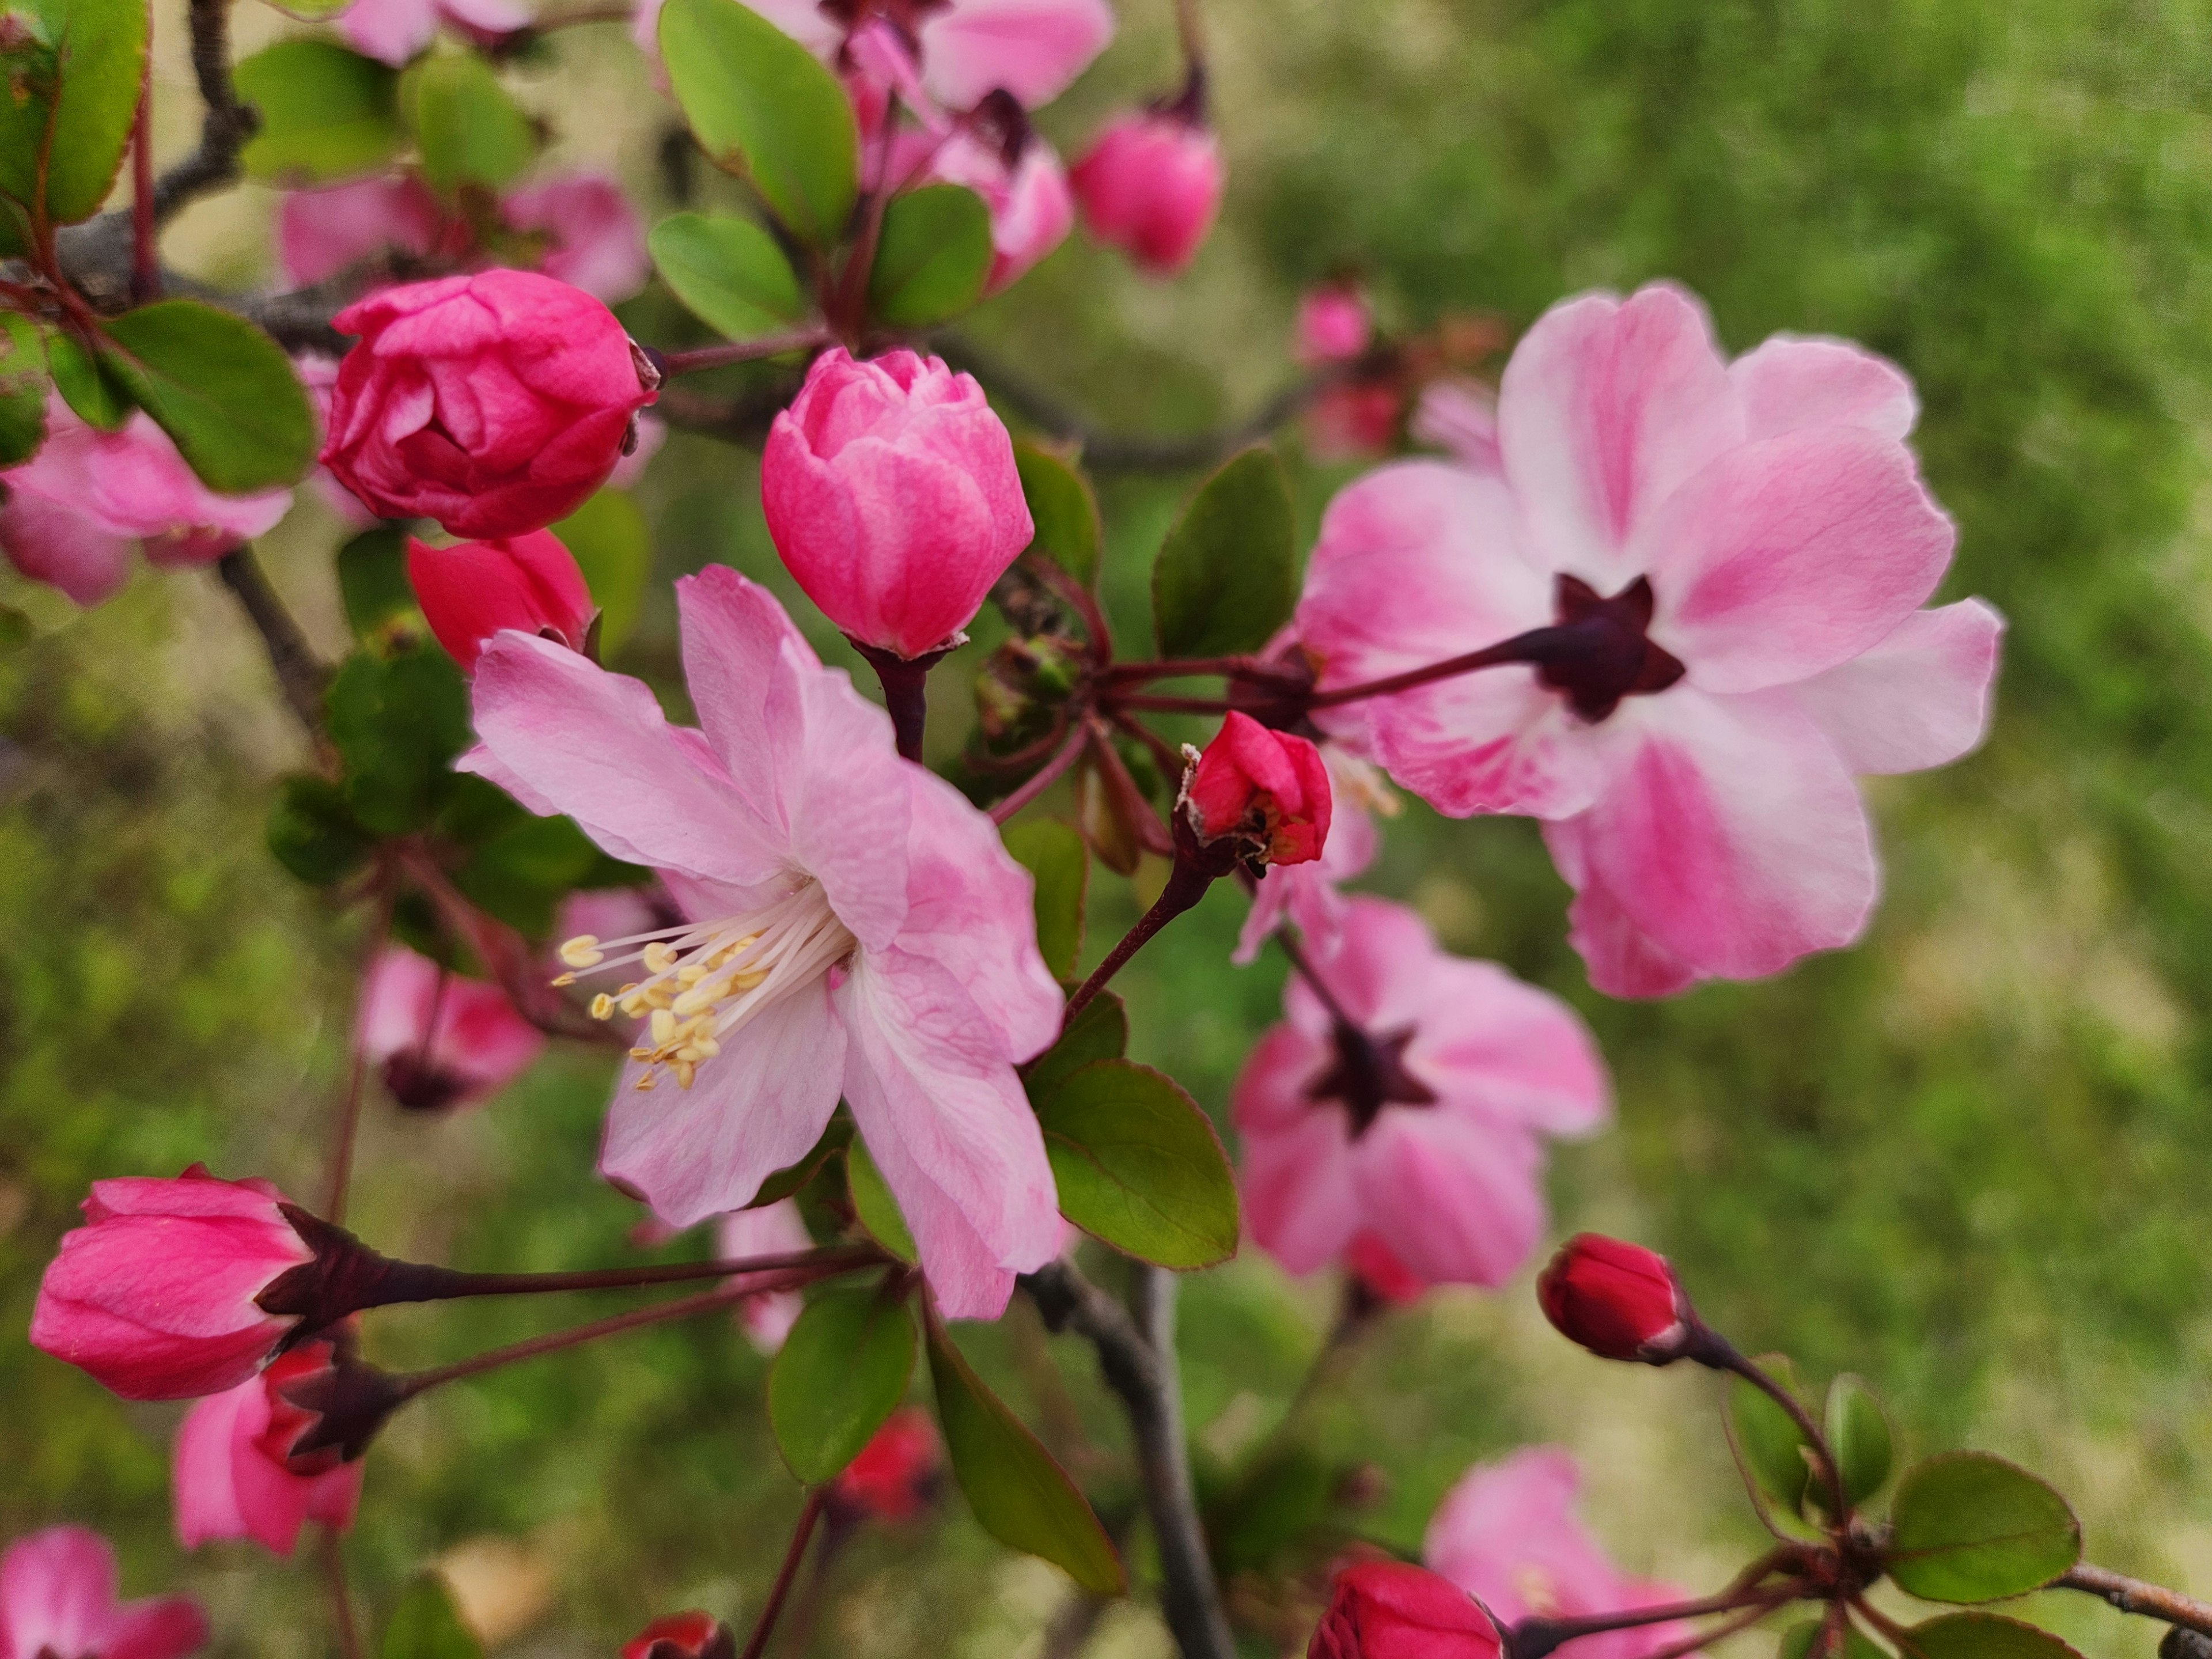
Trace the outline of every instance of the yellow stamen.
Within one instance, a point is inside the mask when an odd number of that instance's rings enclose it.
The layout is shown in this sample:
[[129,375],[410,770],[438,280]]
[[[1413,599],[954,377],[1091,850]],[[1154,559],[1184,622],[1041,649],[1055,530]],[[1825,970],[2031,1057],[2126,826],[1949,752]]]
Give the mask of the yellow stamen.
[[611,995],[603,993],[594,996],[590,1005],[590,1011],[593,1018],[604,1021],[610,1018],[615,1011],[615,1000]]
[[558,954],[562,961],[571,969],[584,969],[599,965],[604,959],[604,954],[597,948],[599,941],[595,935],[586,933],[576,936],[566,941],[559,947]]

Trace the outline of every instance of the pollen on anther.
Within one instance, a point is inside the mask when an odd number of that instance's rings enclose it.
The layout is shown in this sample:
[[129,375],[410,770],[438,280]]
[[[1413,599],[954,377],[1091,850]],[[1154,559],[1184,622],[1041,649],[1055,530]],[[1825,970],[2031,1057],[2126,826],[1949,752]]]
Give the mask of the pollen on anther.
[[590,1005],[590,1012],[594,1019],[604,1020],[611,1018],[615,1010],[615,1002],[611,995],[603,993],[594,996]]
[[557,951],[561,960],[571,969],[584,969],[599,965],[604,959],[604,954],[597,948],[599,941],[596,936],[587,933],[576,936],[562,943]]

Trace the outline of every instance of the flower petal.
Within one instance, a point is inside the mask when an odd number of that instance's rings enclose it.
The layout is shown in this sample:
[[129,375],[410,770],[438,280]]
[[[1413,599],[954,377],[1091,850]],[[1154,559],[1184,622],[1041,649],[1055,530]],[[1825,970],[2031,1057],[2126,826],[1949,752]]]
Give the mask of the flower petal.
[[951,109],[969,110],[995,89],[1005,88],[1026,109],[1035,109],[1057,97],[1107,45],[1115,32],[1114,15],[1104,0],[954,0],[954,3],[926,15],[920,31],[925,84],[932,95]]
[[1977,749],[1985,734],[2004,618],[1984,600],[1972,599],[1911,614],[1888,636],[1864,653],[1792,689],[1799,703],[1822,726],[1850,771],[1860,775],[1908,773],[1946,763]]
[[1901,441],[1915,425],[1918,408],[1910,380],[1893,363],[1844,340],[1778,333],[1730,365],[1729,376],[1743,404],[1748,438],[1759,439],[1806,428],[1835,425],[1856,426]]
[[1428,1283],[1497,1286],[1527,1261],[1543,1230],[1547,1212],[1539,1182],[1541,1153],[1536,1137],[1529,1132],[1477,1122],[1450,1112],[1423,1108],[1386,1108],[1355,1146],[1350,1162],[1352,1181],[1370,1227],[1410,1271]]

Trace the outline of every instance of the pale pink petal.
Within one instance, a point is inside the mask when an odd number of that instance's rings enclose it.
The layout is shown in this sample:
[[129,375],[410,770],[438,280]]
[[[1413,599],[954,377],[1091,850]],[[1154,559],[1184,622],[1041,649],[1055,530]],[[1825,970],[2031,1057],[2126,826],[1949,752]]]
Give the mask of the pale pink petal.
[[1502,1621],[1515,1621],[1532,1616],[1573,1616],[1611,1607],[1621,1578],[1574,1514],[1582,1478],[1572,1455],[1556,1446],[1523,1448],[1495,1463],[1476,1465],[1449,1490],[1431,1519],[1423,1544],[1425,1563],[1480,1599]]
[[[812,1243],[794,1200],[786,1199],[761,1207],[735,1211],[722,1216],[717,1224],[716,1255],[724,1261],[793,1253],[811,1249]],[[739,1305],[738,1316],[751,1342],[763,1352],[772,1354],[779,1350],[804,1308],[804,1297],[796,1291],[765,1291],[748,1297]],[[733,1278],[732,1285],[744,1281]]]
[[1806,428],[1836,425],[1860,427],[1901,441],[1914,426],[1918,410],[1911,381],[1895,365],[1845,340],[1777,333],[1730,366],[1729,374],[1744,408],[1748,438],[1759,439]]
[[817,56],[828,58],[836,52],[844,36],[844,28],[813,0],[757,0],[750,8],[801,43]]
[[827,670],[797,676],[800,770],[785,786],[793,849],[801,866],[820,883],[839,919],[866,948],[889,945],[904,924],[908,912],[912,797],[925,773],[896,754],[889,716],[880,706],[862,697],[842,671]]
[[1500,1285],[1525,1262],[1543,1231],[1547,1213],[1540,1185],[1541,1152],[1534,1135],[1476,1123],[1436,1108],[1385,1109],[1355,1146],[1349,1161],[1354,1185],[1369,1226],[1408,1270],[1429,1283]]
[[1978,599],[1912,614],[1887,638],[1851,660],[1791,689],[1800,705],[1820,725],[1852,773],[1863,775],[1906,773],[1944,764],[1975,750],[1985,736],[2004,619],[1993,607]]
[[436,0],[437,12],[443,21],[478,46],[492,45],[530,26],[532,18],[530,11],[513,0]]
[[643,287],[651,271],[642,222],[616,181],[600,174],[581,173],[545,181],[505,198],[500,215],[514,231],[547,234],[551,244],[538,264],[540,270],[611,304],[629,298]]
[[437,241],[442,216],[435,198],[416,177],[407,175],[359,179],[319,189],[287,192],[279,204],[276,229],[279,261],[288,283],[296,287],[319,283],[361,264],[397,252],[422,258],[431,253]]
[[1638,538],[1638,567],[1649,571],[1657,602],[1650,635],[1687,665],[1690,683],[1711,691],[1739,692],[1803,680],[1852,658],[1887,636],[1933,592],[1952,556],[1955,528],[1921,484],[1909,450],[1861,428],[1828,426],[1740,446],[1702,471],[1664,503]]
[[127,574],[131,539],[106,531],[82,514],[59,502],[18,492],[0,507],[0,550],[22,577],[55,587],[82,607],[96,605],[118,590]]
[[1696,982],[1702,975],[1659,946],[1631,920],[1607,887],[1590,882],[1582,847],[1588,821],[1585,817],[1543,823],[1543,834],[1559,871],[1577,893],[1568,909],[1569,942],[1584,961],[1591,986],[1607,995],[1627,1000],[1670,996]]
[[1340,1109],[1308,1102],[1303,1091],[1316,1074],[1322,1058],[1302,1035],[1279,1025],[1261,1036],[1236,1086],[1231,1102],[1243,1144],[1238,1179],[1245,1224],[1252,1238],[1292,1273],[1308,1274],[1338,1259],[1367,1221],[1354,1182],[1346,1115]]
[[818,668],[818,659],[769,590],[726,566],[713,565],[675,582],[686,684],[704,732],[729,775],[762,817],[781,836],[789,834],[790,810],[787,794],[791,779],[805,763],[802,711],[797,689],[799,679]]
[[404,65],[428,46],[435,32],[437,13],[432,0],[356,0],[337,19],[338,31],[356,51],[396,68]]
[[1105,0],[954,0],[948,7],[926,14],[920,30],[924,82],[936,100],[951,109],[969,110],[994,90],[1005,89],[1026,108],[1034,109],[1051,101],[1103,51],[1114,34],[1115,17]]
[[1553,1136],[1574,1136],[1591,1132],[1611,1117],[1610,1077],[1591,1035],[1579,1017],[1559,999],[1516,978],[1496,963],[1437,954],[1423,972],[1430,1002],[1406,1055],[1407,1064],[1448,1103],[1492,1121],[1527,1127]]
[[4,1659],[36,1659],[43,1652],[78,1656],[94,1653],[116,1604],[117,1582],[113,1553],[102,1537],[80,1527],[54,1527],[15,1540],[0,1558],[0,1632],[5,1632]]
[[1497,395],[1487,387],[1468,380],[1449,379],[1434,381],[1423,390],[1409,423],[1409,434],[1415,441],[1444,450],[1462,466],[1483,474],[1496,474],[1502,467],[1498,435]]

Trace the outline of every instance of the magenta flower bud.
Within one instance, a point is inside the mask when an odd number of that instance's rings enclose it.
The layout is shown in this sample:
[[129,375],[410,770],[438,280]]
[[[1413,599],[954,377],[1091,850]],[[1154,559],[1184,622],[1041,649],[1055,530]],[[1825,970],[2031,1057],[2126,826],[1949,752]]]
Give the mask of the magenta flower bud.
[[499,630],[510,628],[556,640],[574,650],[583,650],[597,607],[574,558],[550,532],[543,530],[507,538],[435,548],[410,537],[407,550],[407,577],[434,635],[465,672],[472,670],[483,645]]
[[333,326],[361,338],[341,363],[331,398],[322,461],[331,475],[380,517],[433,519],[455,536],[501,538],[538,530],[573,512],[601,485],[634,441],[635,412],[653,401],[660,379],[604,304],[581,290],[541,274],[501,269],[380,289],[336,315]]
[[1311,367],[1350,361],[1365,352],[1372,336],[1371,313],[1364,294],[1354,282],[1332,282],[1311,289],[1300,297],[1295,326],[1297,353],[1299,361]]
[[621,1649],[621,1659],[731,1659],[737,1649],[731,1628],[702,1611],[692,1610],[655,1619]]
[[1035,534],[1006,431],[971,375],[952,373],[942,361],[902,349],[858,362],[840,347],[817,358],[796,400],[774,422],[762,461],[763,503],[769,529],[784,563],[811,599],[855,642],[912,659],[949,646],[977,611],[993,585]]
[[296,1322],[266,1311],[255,1300],[278,1279],[314,1260],[316,1254],[280,1209],[283,1196],[265,1181],[221,1181],[197,1164],[176,1179],[131,1178],[97,1181],[82,1207],[87,1224],[65,1235],[40,1284],[29,1332],[34,1346],[85,1370],[121,1397],[143,1400],[188,1398],[220,1393],[247,1379]]
[[302,1525],[310,1519],[340,1531],[351,1527],[362,1488],[362,1464],[343,1461],[337,1449],[324,1449],[292,1459],[291,1446],[319,1419],[288,1401],[280,1391],[288,1385],[331,1370],[334,1344],[319,1340],[291,1350],[236,1387],[195,1404],[179,1429],[173,1455],[173,1494],[179,1540],[189,1549],[211,1540],[252,1538],[277,1555],[291,1555]]
[[1502,1645],[1498,1629],[1480,1605],[1451,1582],[1421,1567],[1393,1561],[1364,1561],[1341,1570],[1334,1579],[1331,1601],[1309,1644],[1307,1659],[1498,1659]]
[[832,1501],[849,1513],[889,1522],[913,1520],[927,1509],[938,1483],[945,1455],[938,1434],[927,1412],[910,1406],[895,1412],[831,1486]]
[[1086,227],[1096,239],[1121,250],[1139,268],[1156,275],[1174,275],[1188,265],[1212,228],[1223,194],[1224,173],[1217,136],[1204,124],[1172,110],[1127,114],[1111,123],[1070,172],[1070,179]]
[[1228,713],[1218,736],[1198,757],[1185,782],[1180,807],[1188,825],[1201,846],[1231,839],[1239,843],[1239,855],[1268,864],[1292,865],[1319,859],[1329,830],[1332,800],[1327,769],[1315,744],[1302,738],[1270,730],[1243,713]]
[[1600,1235],[1583,1233],[1569,1239],[1539,1277],[1536,1293],[1547,1317],[1563,1334],[1601,1357],[1665,1365],[1686,1354],[1694,1331],[1691,1308],[1665,1258],[1644,1248]]

